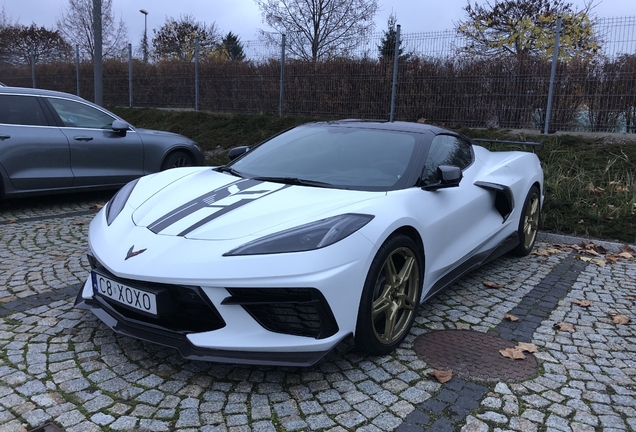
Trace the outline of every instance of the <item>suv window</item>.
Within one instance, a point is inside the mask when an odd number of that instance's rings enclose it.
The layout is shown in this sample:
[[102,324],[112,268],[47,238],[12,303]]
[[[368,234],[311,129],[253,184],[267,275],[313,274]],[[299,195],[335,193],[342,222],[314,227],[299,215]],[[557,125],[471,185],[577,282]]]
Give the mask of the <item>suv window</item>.
[[473,160],[472,146],[467,142],[457,137],[449,135],[438,135],[432,140],[427,157],[423,178],[427,184],[434,184],[440,181],[437,175],[437,168],[441,165],[447,165],[459,167],[463,170],[469,166]]
[[66,127],[76,127],[98,129],[111,129],[114,118],[98,109],[83,103],[64,99],[54,98],[46,98],[60,117]]
[[49,126],[45,116],[36,96],[14,95],[8,95],[4,94],[0,96],[0,123],[18,125],[41,126]]

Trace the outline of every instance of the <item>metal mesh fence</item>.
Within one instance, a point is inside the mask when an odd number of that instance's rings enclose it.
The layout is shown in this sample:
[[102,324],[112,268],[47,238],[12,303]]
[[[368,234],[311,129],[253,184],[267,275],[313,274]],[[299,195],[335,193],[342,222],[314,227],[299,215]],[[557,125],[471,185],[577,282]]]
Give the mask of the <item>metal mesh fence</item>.
[[[385,36],[382,32],[361,40],[357,48],[325,60],[306,62],[288,55],[283,66],[281,62],[281,45],[248,40],[242,43],[245,58],[240,62],[212,56],[201,58],[198,69],[198,100],[196,89],[195,63],[180,61],[141,61],[141,47],[133,47],[132,106],[144,107],[194,108],[198,101],[198,109],[232,113],[268,113],[292,115],[388,119],[391,102],[393,54],[382,56],[381,46]],[[551,61],[538,58],[517,59],[509,57],[482,59],[460,54],[467,42],[454,31],[401,34],[403,52],[398,63],[395,120],[425,120],[437,124],[488,127],[543,129],[550,79]],[[570,131],[636,132],[636,17],[598,19],[593,26],[601,48],[589,58],[558,62],[550,129]],[[126,106],[130,103],[128,61],[124,59],[104,61],[104,104]],[[37,64],[35,80],[38,87],[76,93],[76,66],[68,62]],[[32,85],[31,68],[0,61],[0,80],[10,85],[28,87]],[[80,96],[93,100],[93,72],[91,62],[83,61],[80,65]],[[280,106],[282,67],[284,66],[283,102]]]

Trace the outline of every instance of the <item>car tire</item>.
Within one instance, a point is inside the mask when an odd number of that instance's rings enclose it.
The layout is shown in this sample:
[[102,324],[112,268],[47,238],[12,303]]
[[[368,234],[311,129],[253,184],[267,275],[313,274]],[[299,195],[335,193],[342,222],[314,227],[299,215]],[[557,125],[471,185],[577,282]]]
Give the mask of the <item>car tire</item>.
[[361,298],[356,328],[355,341],[358,349],[373,355],[385,355],[396,349],[408,334],[414,321],[419,303],[423,277],[422,256],[420,249],[412,239],[405,235],[398,234],[391,237],[381,246],[373,260],[366,278]]
[[529,191],[525,200],[520,217],[518,230],[519,244],[510,252],[516,256],[527,256],[533,249],[536,239],[539,224],[540,214],[540,192],[538,186],[532,186]]
[[173,168],[193,166],[194,162],[192,158],[188,153],[181,151],[176,151],[169,154],[164,161],[161,168],[162,171]]

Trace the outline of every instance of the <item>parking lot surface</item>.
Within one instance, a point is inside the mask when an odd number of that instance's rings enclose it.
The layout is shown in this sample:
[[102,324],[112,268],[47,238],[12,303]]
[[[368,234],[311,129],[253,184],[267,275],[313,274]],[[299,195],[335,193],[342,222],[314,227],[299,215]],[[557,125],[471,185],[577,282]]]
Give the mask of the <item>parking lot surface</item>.
[[[176,351],[114,334],[90,313],[73,309],[74,298],[89,272],[85,255],[88,223],[112,193],[0,201],[0,432],[33,430],[51,422],[64,431],[138,430],[157,431],[291,431],[295,430],[362,431],[636,431],[636,330],[634,312],[636,297],[636,261],[627,254],[609,260],[604,252],[585,253],[563,246],[555,247],[549,236],[541,236],[536,253],[524,258],[503,257],[470,274],[421,307],[412,333],[393,355],[373,358],[354,351],[307,369],[219,364],[183,360]],[[538,352],[514,361],[492,352],[489,343],[534,343]],[[429,373],[435,370],[454,371],[451,380],[442,384]],[[618,315],[631,320],[625,324],[616,323]],[[503,318],[509,313],[517,322]]]

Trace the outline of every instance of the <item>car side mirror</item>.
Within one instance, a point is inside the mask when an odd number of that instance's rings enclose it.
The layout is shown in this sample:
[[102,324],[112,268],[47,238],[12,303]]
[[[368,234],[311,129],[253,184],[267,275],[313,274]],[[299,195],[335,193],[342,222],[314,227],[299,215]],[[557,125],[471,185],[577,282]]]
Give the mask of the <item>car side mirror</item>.
[[123,136],[127,135],[126,134],[126,131],[130,129],[130,125],[127,122],[120,120],[117,119],[112,122],[112,129],[117,132]]
[[250,150],[250,146],[240,146],[238,147],[232,148],[228,153],[227,155],[231,162],[232,161],[246,153]]
[[436,170],[439,181],[433,184],[426,184],[422,186],[422,190],[429,190],[433,191],[444,188],[458,187],[463,176],[460,168],[455,166],[440,165]]

